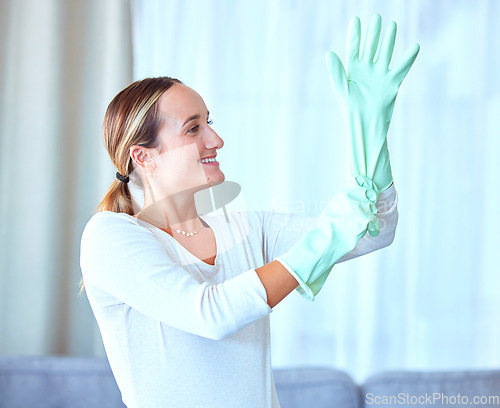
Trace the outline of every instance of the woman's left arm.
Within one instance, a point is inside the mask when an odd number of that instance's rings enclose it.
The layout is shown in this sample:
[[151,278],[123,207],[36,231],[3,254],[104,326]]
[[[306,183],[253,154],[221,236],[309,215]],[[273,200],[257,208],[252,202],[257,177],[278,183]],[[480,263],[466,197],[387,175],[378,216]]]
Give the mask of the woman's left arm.
[[[269,262],[276,257],[281,255],[287,251],[317,223],[318,217],[271,211],[261,211],[260,215],[263,221],[263,230],[265,242],[266,262]],[[360,239],[355,248],[340,258],[337,263],[358,257],[388,246],[393,242],[398,221],[398,195],[394,183],[391,186],[380,194],[376,205],[377,209],[377,217],[380,222],[380,233],[374,237],[367,233]]]

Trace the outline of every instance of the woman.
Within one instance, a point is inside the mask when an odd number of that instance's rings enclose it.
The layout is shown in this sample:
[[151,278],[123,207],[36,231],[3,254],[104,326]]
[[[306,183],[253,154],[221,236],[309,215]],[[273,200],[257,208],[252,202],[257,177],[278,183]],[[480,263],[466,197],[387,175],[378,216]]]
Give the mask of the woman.
[[[215,156],[225,143],[212,128],[207,107],[197,93],[176,79],[163,77],[147,79],[133,83],[118,94],[109,105],[104,122],[104,133],[107,150],[118,171],[115,180],[83,232],[81,247],[81,266],[85,289],[100,329],[106,352],[124,402],[129,408],[170,407],[279,407],[273,381],[270,355],[269,316],[273,307],[296,288],[307,298],[314,299],[334,264],[384,247],[392,243],[397,222],[397,196],[393,185],[380,191],[375,184],[368,188],[360,183],[334,199],[323,213],[316,228],[293,232],[286,226],[298,216],[262,211],[198,214],[195,203],[195,193],[224,182],[225,177]],[[136,214],[128,182],[143,187],[145,204]],[[385,225],[372,234],[369,226],[380,223]],[[375,180],[374,174],[364,174],[366,181]],[[373,192],[377,193],[375,199],[368,199]]]

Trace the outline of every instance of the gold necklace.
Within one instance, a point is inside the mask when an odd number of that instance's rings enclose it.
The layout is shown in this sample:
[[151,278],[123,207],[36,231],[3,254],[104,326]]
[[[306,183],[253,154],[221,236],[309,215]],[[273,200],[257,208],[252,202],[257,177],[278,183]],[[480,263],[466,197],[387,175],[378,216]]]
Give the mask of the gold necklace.
[[187,237],[191,237],[196,234],[197,234],[200,229],[201,229],[202,225],[201,221],[200,220],[200,225],[198,229],[196,231],[192,232],[187,232],[183,230],[179,229],[175,230],[174,231],[178,233],[186,236]]

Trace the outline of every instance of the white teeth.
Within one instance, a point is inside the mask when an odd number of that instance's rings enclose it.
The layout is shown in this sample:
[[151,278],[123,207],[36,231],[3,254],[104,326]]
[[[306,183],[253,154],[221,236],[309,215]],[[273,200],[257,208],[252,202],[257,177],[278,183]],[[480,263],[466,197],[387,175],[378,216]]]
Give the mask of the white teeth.
[[216,160],[215,158],[211,158],[209,159],[202,159],[201,161],[202,163],[215,162]]

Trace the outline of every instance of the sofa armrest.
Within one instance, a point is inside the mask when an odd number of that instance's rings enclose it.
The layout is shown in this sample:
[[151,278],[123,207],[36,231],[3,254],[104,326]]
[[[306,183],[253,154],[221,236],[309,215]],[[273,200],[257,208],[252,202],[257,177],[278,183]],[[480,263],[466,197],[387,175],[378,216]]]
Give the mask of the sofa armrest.
[[11,408],[88,408],[92,407],[101,408],[126,408],[122,402],[120,393],[106,358],[76,357],[48,356],[0,356],[0,406]]
[[[444,371],[440,372],[404,371],[394,371],[378,374],[366,380],[362,388],[361,396],[363,405],[368,408],[380,406],[403,407],[414,408],[418,406],[446,407],[459,406],[477,406],[500,407],[500,370],[472,370],[468,371]],[[491,397],[491,400],[474,401],[474,397]]]

